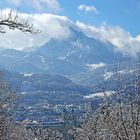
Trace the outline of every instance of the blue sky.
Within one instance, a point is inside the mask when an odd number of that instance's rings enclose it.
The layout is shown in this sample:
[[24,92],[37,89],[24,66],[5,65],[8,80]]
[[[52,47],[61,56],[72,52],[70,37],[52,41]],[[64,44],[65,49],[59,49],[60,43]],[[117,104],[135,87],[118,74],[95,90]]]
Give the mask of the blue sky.
[[[46,1],[44,0],[4,0],[0,1],[0,8],[12,8],[19,9],[19,11],[24,12],[30,13],[47,12],[59,15],[63,15],[69,18],[74,21],[79,21],[83,22],[87,24],[93,24],[98,26],[104,22],[112,26],[119,26],[124,29],[131,33],[132,36],[136,36],[136,35],[140,34],[140,26],[139,28],[140,22],[140,0],[45,0],[48,1],[57,1],[56,7],[54,7],[59,9],[55,10],[57,9],[50,9],[53,7],[50,7],[44,4],[41,8],[43,8],[38,10],[35,4],[33,4],[37,2],[34,1]],[[81,10],[78,9],[79,5],[84,5],[89,7],[93,6],[95,7],[97,12],[93,10],[86,11],[83,7]],[[32,2],[28,1],[33,1],[33,3]]]
[[[102,23],[102,22],[106,22],[108,24],[113,25],[117,25],[130,32],[131,32],[132,35],[136,35],[140,33],[140,26],[139,28],[140,22],[140,0],[61,0],[66,12],[66,15],[75,20],[79,19],[79,20],[84,22],[98,25]],[[80,4],[90,5],[94,5],[97,9],[99,13],[97,14],[93,13],[95,12],[90,12],[78,11],[76,7]]]

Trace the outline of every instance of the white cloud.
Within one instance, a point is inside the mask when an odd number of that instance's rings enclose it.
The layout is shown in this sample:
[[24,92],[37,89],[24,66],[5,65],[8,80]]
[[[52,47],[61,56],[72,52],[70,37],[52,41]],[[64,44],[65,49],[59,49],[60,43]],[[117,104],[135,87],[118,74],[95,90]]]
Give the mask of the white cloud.
[[[31,6],[29,7],[36,9],[37,11],[41,11],[44,10],[44,3],[43,3],[39,0],[30,0],[26,1],[27,6]],[[46,4],[45,5],[46,7]]]
[[61,11],[62,9],[60,6],[60,4],[58,0],[37,0],[39,1],[35,0],[28,0],[28,4],[31,6],[32,6],[38,10],[41,11],[42,9],[42,12],[45,8],[48,9],[49,9],[49,11],[56,13]]
[[79,10],[83,10],[87,12],[95,12],[97,15],[98,12],[95,6],[89,6],[82,4],[78,6],[78,7]]
[[60,6],[60,2],[59,4],[58,0],[41,0],[45,2],[46,2],[49,8],[56,12],[58,12],[62,10]]
[[140,41],[140,36],[139,34],[136,38],[137,41]]
[[58,0],[26,0],[28,1],[22,0],[6,0],[7,2],[16,6],[22,6],[22,3],[24,3],[24,5],[29,6],[32,8],[34,8],[38,10],[39,11],[44,11],[42,10],[47,9],[52,12],[56,13],[61,11],[62,9]]
[[[45,43],[52,38],[61,39],[67,38],[68,37],[70,33],[69,28],[69,24],[71,24],[71,21],[67,18],[62,16],[58,16],[49,14],[32,14],[34,15],[27,14],[23,14],[22,12],[21,16],[25,19],[28,19],[29,24],[33,24],[35,29],[38,29],[42,32],[39,34],[25,34],[18,30],[14,30],[14,31],[7,28],[5,28],[6,32],[5,34],[1,34],[0,37],[0,47],[4,47],[17,49],[19,50],[29,48],[29,47],[38,46]],[[10,11],[7,9],[3,11],[3,13],[7,13]]]
[[16,6],[19,6],[20,5],[22,1],[20,0],[6,0],[7,2]]
[[122,51],[124,53],[130,53],[135,56],[136,52],[140,51],[140,35],[136,37],[132,37],[130,33],[123,29],[118,26],[110,26],[106,24],[105,23],[98,27],[97,27],[93,25],[88,25],[78,21],[76,23],[77,27],[90,37],[91,37],[101,40],[105,42],[110,42],[115,45],[117,50]]

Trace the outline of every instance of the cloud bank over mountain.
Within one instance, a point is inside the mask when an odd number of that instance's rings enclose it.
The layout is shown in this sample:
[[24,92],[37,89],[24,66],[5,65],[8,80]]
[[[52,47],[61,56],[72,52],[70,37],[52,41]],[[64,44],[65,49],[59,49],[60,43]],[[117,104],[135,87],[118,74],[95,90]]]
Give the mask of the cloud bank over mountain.
[[[68,37],[70,33],[69,30],[69,24],[71,24],[71,22],[68,18],[61,16],[54,15],[48,14],[37,14],[29,15],[31,14],[20,13],[19,16],[20,18],[20,16],[26,20],[27,19],[29,23],[29,24],[33,24],[35,29],[39,29],[41,33],[37,34],[25,34],[18,30],[10,30],[7,28],[5,28],[6,32],[5,34],[1,34],[0,36],[0,40],[1,42],[0,47],[15,49],[20,50],[36,46],[39,46],[45,43],[51,39],[52,38],[59,39],[63,39]],[[9,9],[5,9],[7,10],[3,10],[3,14],[7,15],[9,11]],[[15,14],[14,12],[13,14]]]
[[[0,47],[7,48],[11,48],[19,50],[25,49],[37,46],[39,46],[47,42],[52,38],[57,39],[64,39],[70,36],[71,34],[71,28],[74,28],[83,32],[88,36],[106,42],[111,42],[112,44],[116,46],[116,50],[122,51],[124,53],[131,52],[133,56],[135,53],[139,51],[140,45],[140,35],[134,37],[127,31],[118,26],[111,26],[106,24],[102,24],[102,25],[98,27],[93,25],[88,25],[79,21],[75,22],[64,16],[60,16],[51,14],[44,13],[40,14],[34,14],[20,13],[21,17],[27,19],[29,23],[33,24],[35,29],[36,28],[38,29],[42,32],[38,35],[34,34],[26,34],[21,32],[17,30],[12,31],[7,28],[4,29],[7,31],[6,34],[1,34],[0,36],[0,40],[1,42]],[[4,12],[2,13],[7,14],[9,10],[9,9],[6,9],[2,11]]]
[[108,41],[110,42],[117,47],[116,49],[125,53],[130,53],[130,51],[132,55],[135,55],[135,53],[140,51],[140,37],[139,35],[135,37],[132,37],[130,33],[127,31],[118,26],[110,26],[104,23],[100,26],[98,27],[91,25],[87,25],[81,22],[77,21],[76,24],[85,34],[91,37],[101,40],[105,42]]

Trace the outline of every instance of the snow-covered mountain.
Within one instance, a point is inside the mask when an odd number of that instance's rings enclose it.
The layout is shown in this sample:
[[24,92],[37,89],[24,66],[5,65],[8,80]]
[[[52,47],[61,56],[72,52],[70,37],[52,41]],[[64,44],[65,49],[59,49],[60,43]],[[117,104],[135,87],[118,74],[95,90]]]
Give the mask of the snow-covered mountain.
[[[8,70],[9,70],[26,73],[27,72],[45,72],[53,74],[57,74],[69,77],[75,81],[80,83],[81,80],[83,85],[84,84],[88,84],[92,83],[92,78],[94,82],[97,77],[91,78],[91,74],[92,76],[99,72],[103,70],[108,69],[108,65],[110,68],[110,65],[115,63],[119,60],[125,61],[127,58],[127,56],[124,56],[121,52],[117,51],[116,46],[115,46],[109,42],[104,42],[100,40],[92,38],[89,37],[82,32],[72,28],[70,28],[71,33],[69,37],[61,39],[51,39],[46,43],[43,45],[27,51],[20,51],[9,49],[1,49],[0,52],[0,67],[4,67]],[[88,79],[88,82],[85,80]]]

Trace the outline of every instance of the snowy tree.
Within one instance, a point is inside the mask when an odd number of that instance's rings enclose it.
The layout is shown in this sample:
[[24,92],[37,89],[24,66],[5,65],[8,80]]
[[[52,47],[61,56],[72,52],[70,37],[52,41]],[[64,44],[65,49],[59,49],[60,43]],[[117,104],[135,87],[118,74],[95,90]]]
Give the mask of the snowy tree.
[[33,140],[30,138],[32,138],[28,133],[23,126],[19,125],[16,124],[14,120],[14,109],[16,109],[16,105],[17,97],[15,93],[16,92],[12,90],[9,85],[5,79],[5,74],[4,70],[1,70],[0,73],[0,139],[3,140]]
[[[4,70],[0,70],[0,139],[5,140],[32,140],[32,138],[28,133],[23,126],[19,125],[17,125],[14,121],[14,116],[13,112],[16,105],[17,97],[15,91],[12,90],[9,85],[5,79],[5,74]],[[5,27],[9,27],[8,28],[13,30],[17,29],[23,32],[36,33],[40,32],[39,31],[34,29],[33,25],[28,23],[28,21],[23,19],[21,16],[19,16],[18,12],[13,12],[15,11],[10,10],[9,13],[5,14],[1,11],[0,22],[0,33],[5,33]]]
[[57,129],[49,128],[45,129],[47,128],[42,128],[44,127],[40,124],[42,123],[37,123],[39,124],[35,124],[37,125],[31,128],[33,129],[30,129],[30,132],[35,139],[36,140],[64,140],[63,134],[58,131]]
[[81,126],[81,128],[78,128],[73,131],[73,134],[76,140],[128,140],[140,140],[140,76],[139,65],[135,70],[135,75],[131,76],[133,75],[128,74],[127,76],[122,75],[119,71],[120,70],[116,70],[115,76],[116,90],[113,96],[114,97],[110,97],[106,96],[101,106],[94,115],[88,118],[87,119]]

